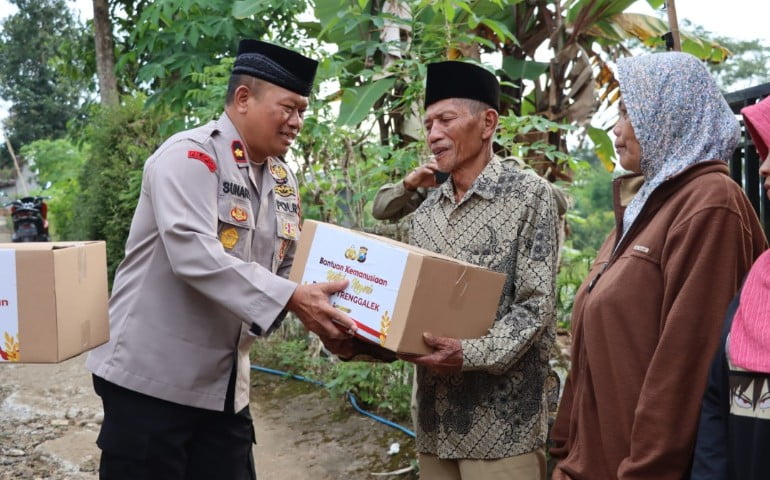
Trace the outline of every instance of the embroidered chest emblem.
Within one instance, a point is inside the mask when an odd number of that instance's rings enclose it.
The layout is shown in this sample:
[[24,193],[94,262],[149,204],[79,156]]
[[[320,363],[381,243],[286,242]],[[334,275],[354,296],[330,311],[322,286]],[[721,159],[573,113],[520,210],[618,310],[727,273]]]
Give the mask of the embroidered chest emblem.
[[289,221],[284,221],[282,225],[282,232],[287,238],[296,239],[298,233],[296,224]]
[[248,215],[245,209],[238,206],[236,206],[231,209],[230,214],[233,219],[239,222],[244,222],[248,219]]
[[274,189],[275,193],[281,197],[285,197],[294,196],[296,192],[294,188],[288,185],[283,184],[281,185],[277,185]]
[[239,235],[235,227],[230,227],[222,231],[220,235],[220,240],[225,249],[230,250],[236,245],[239,239]]
[[277,164],[271,163],[269,169],[271,175],[278,184],[283,184],[287,183],[288,179],[288,175],[286,169],[282,166]]

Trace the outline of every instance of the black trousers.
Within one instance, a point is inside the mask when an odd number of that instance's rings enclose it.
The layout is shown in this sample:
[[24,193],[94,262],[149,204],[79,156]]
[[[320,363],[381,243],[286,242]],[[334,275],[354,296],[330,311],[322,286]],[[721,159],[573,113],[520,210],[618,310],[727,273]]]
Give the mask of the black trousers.
[[252,420],[248,407],[236,413],[219,412],[181,405],[155,398],[120,387],[97,376],[93,376],[95,392],[102,398],[105,417],[96,443],[102,451],[99,473],[102,480],[256,480],[252,449],[255,439]]

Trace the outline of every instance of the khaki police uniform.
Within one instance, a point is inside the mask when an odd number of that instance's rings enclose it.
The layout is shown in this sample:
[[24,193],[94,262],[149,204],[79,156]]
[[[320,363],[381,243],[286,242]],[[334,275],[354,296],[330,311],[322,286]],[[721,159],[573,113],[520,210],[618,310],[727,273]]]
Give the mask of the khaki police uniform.
[[[141,193],[126,245],[126,255],[117,272],[110,302],[110,341],[89,353],[86,367],[97,376],[123,388],[177,404],[217,411],[244,409],[249,400],[249,350],[256,336],[266,334],[278,325],[285,312],[284,308],[297,285],[287,280],[298,238],[301,210],[296,179],[285,163],[272,157],[261,167],[250,162],[239,134],[225,113],[217,120],[169,138],[145,163]],[[225,406],[226,393],[236,357],[237,361],[233,406]]]

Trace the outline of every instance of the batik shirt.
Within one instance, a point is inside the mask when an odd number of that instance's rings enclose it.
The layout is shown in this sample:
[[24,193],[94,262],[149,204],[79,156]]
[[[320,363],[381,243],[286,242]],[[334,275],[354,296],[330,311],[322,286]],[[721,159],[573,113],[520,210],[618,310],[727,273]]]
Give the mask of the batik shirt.
[[446,458],[496,459],[528,453],[543,445],[546,437],[548,404],[545,385],[549,375],[549,351],[555,337],[555,281],[557,233],[557,217],[554,196],[546,181],[493,158],[459,203],[455,200],[451,180],[434,190],[413,215],[411,231],[411,244],[508,275],[493,327],[482,338],[462,340],[463,360],[462,371],[454,374],[436,374],[423,367],[417,368],[417,450]]

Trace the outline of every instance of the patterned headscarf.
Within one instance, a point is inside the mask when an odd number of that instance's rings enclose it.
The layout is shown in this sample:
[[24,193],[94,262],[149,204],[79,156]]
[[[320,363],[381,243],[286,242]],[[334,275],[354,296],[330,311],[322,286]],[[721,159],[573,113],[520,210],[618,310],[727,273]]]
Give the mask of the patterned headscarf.
[[646,182],[625,210],[622,235],[626,234],[653,191],[664,182],[693,164],[711,160],[728,161],[740,138],[740,126],[714,81],[702,63],[694,56],[679,52],[667,52],[620,59],[617,66],[621,94],[641,149],[641,170]]

